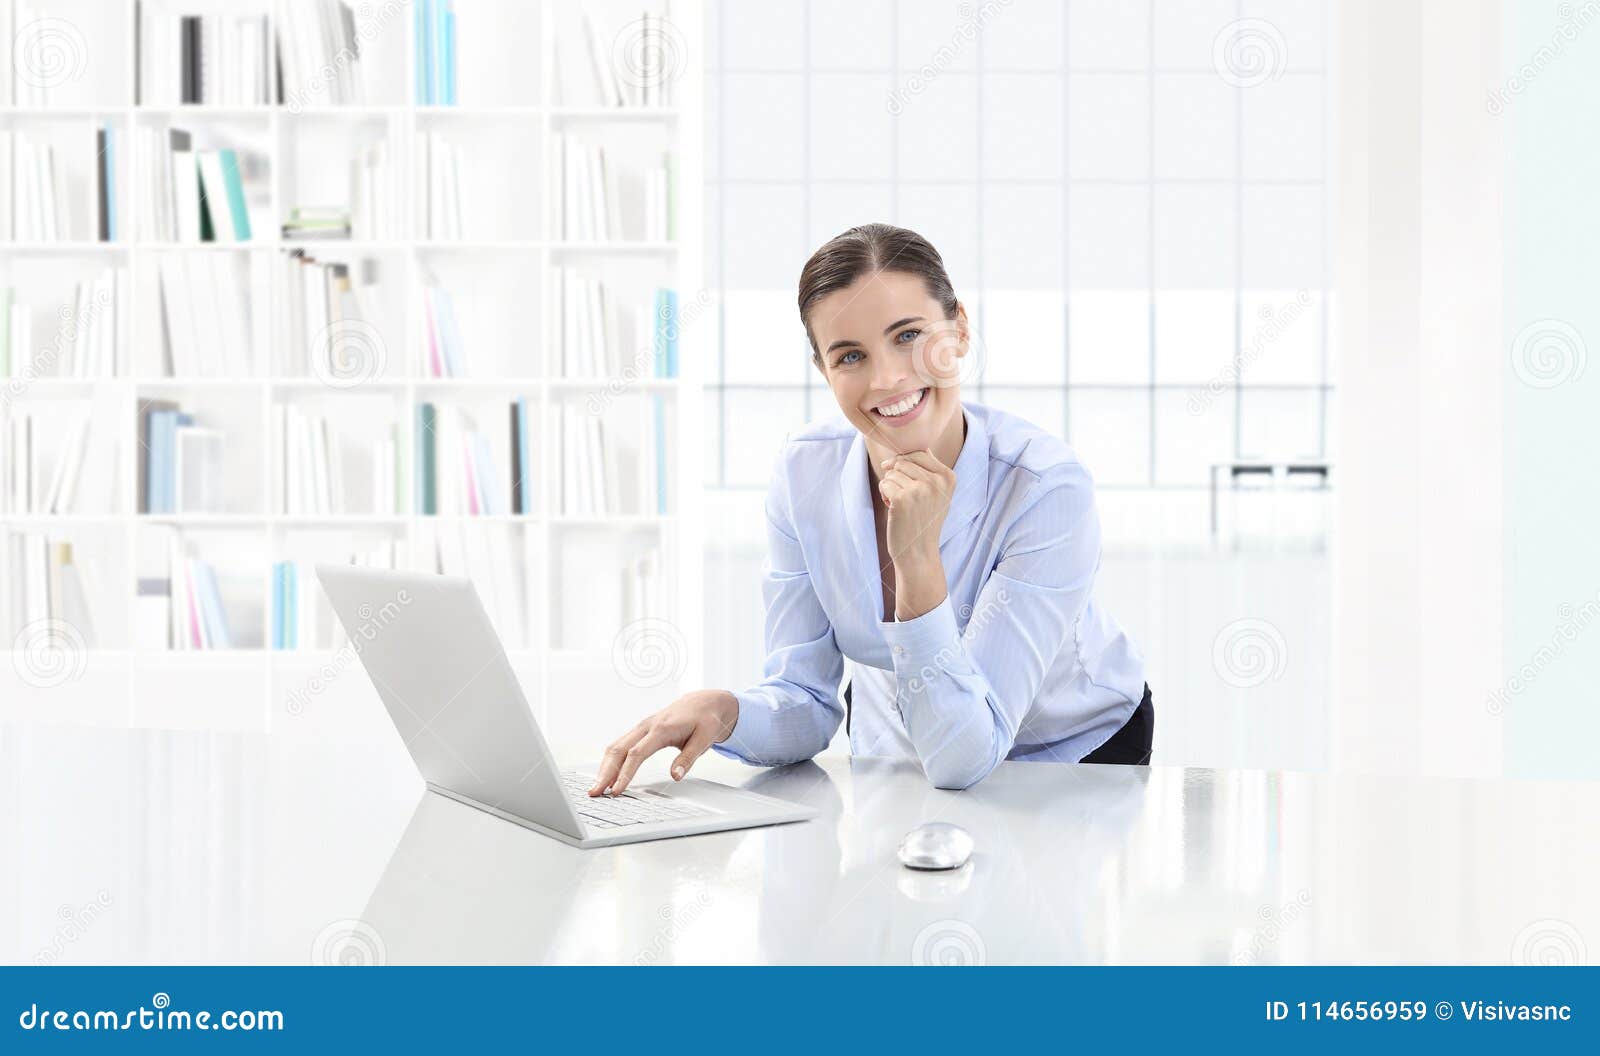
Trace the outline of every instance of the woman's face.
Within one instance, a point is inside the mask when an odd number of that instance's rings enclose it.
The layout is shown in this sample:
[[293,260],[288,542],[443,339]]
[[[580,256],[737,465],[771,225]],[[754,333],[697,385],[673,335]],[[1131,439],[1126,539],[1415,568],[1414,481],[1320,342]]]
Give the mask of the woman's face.
[[823,373],[841,410],[866,438],[896,453],[932,448],[960,418],[959,361],[969,350],[965,307],[958,307],[956,319],[948,319],[919,276],[901,272],[875,271],[815,302],[808,316]]

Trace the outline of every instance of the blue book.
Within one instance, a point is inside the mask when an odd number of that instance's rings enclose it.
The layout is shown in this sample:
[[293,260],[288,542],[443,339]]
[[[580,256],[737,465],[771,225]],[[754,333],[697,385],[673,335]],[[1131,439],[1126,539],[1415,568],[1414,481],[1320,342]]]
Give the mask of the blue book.
[[439,331],[438,338],[442,350],[446,375],[450,377],[463,377],[460,350],[460,335],[453,307],[453,301],[447,291],[441,287],[434,287],[436,319]]
[[430,33],[433,22],[431,11],[432,0],[420,0],[414,7],[415,22],[414,33],[416,52],[415,56],[416,82],[416,101],[420,106],[433,103],[433,91],[430,65],[431,47]]
[[446,105],[456,105],[456,100],[455,13],[451,0],[445,0],[444,7],[442,38],[443,64],[443,80],[444,88],[442,102]]
[[106,171],[106,202],[108,222],[108,241],[118,240],[115,183],[116,170],[114,149],[115,133],[113,124],[108,121],[105,126],[105,140],[106,146],[104,164]]
[[174,410],[161,410],[151,414],[148,482],[149,488],[148,513],[169,514],[175,512],[175,468],[176,430],[181,426],[194,424],[192,416]]
[[436,104],[446,103],[446,84],[444,78],[445,65],[444,56],[446,29],[446,0],[428,0],[433,23],[430,29],[431,55],[430,59],[433,97],[430,101]]
[[667,470],[664,401],[661,393],[654,393],[652,397],[652,409],[654,426],[657,496],[657,513],[664,515],[667,511]]
[[226,619],[214,570],[208,562],[192,559],[190,573],[196,592],[210,647],[216,649],[231,647]]
[[218,154],[223,173],[227,202],[237,242],[242,242],[251,240],[251,230],[248,211],[243,190],[237,155],[233,149],[221,149]]

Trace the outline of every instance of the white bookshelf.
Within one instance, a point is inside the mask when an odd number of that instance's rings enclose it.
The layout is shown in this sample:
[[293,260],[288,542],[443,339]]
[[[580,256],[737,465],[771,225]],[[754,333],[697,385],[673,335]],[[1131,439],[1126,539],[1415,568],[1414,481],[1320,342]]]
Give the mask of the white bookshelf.
[[[615,723],[699,680],[701,601],[697,334],[680,326],[677,378],[625,380],[563,377],[550,277],[559,266],[679,291],[680,310],[700,287],[701,80],[691,56],[680,55],[669,107],[615,107],[562,98],[556,56],[588,64],[590,53],[569,46],[572,13],[587,7],[618,31],[644,10],[665,14],[680,41],[700,39],[699,3],[544,0],[456,0],[459,106],[417,105],[411,4],[350,4],[363,35],[364,104],[146,105],[138,103],[134,0],[2,0],[8,36],[24,29],[18,17],[57,19],[83,54],[81,77],[53,87],[46,102],[20,100],[9,55],[0,78],[0,128],[47,129],[110,122],[118,131],[120,240],[0,243],[0,287],[25,274],[50,274],[66,285],[113,262],[129,269],[134,300],[128,375],[101,379],[37,378],[7,397],[0,418],[51,401],[95,401],[95,436],[113,436],[117,491],[104,510],[60,515],[3,513],[0,529],[45,534],[93,561],[97,644],[79,659],[79,677],[41,688],[8,638],[0,720],[284,731],[315,728],[285,703],[340,655],[329,649],[269,649],[273,562],[337,558],[340,548],[393,539],[402,567],[432,568],[434,533],[468,519],[474,531],[507,533],[519,560],[525,634],[507,649],[556,746],[583,752],[615,735]],[[151,344],[153,274],[164,254],[223,253],[279,259],[297,248],[319,259],[377,262],[388,300],[379,325],[384,353],[377,377],[348,389],[281,367],[300,357],[282,321],[282,268],[269,267],[266,342],[247,377],[164,377]],[[132,214],[142,175],[131,159],[136,127],[167,124],[258,145],[266,166],[265,194],[252,205],[252,242],[194,244],[145,239]],[[499,409],[520,396],[533,426],[533,513],[461,518],[420,515],[413,497],[416,407],[422,400]],[[276,402],[311,404],[345,420],[387,413],[398,432],[403,488],[399,509],[310,516],[278,513],[267,424]],[[654,397],[666,407],[667,511],[578,516],[562,513],[552,420],[559,405],[610,392],[606,414],[626,417]],[[672,241],[575,242],[559,238],[549,153],[555,135],[578,131],[616,152],[670,150],[676,161]],[[257,586],[228,596],[229,607],[258,614],[261,631],[244,630],[244,647],[184,653],[136,646],[135,598],[145,534],[167,524],[179,527],[200,553]],[[576,635],[562,613],[576,602],[573,591],[608,571],[593,568],[597,546],[620,562],[651,546],[661,553],[665,583],[656,617],[672,627],[675,677],[644,688],[619,677],[603,634]],[[141,400],[175,397],[227,432],[228,508],[211,514],[139,514],[138,417]],[[358,140],[381,135],[397,176],[400,228],[385,238],[291,241],[278,235],[289,208],[326,187],[325,155],[341,170]],[[447,135],[471,166],[460,240],[426,237],[416,175],[423,134]],[[474,312],[475,332],[465,336],[467,376],[424,378],[419,357],[420,289],[428,275],[481,298],[457,297],[457,312]],[[145,0],[145,11],[266,13],[277,23],[292,0],[225,4],[220,0]],[[317,694],[314,719],[337,722],[346,701],[371,695],[358,663]],[[577,706],[548,707],[580,685],[589,691]]]

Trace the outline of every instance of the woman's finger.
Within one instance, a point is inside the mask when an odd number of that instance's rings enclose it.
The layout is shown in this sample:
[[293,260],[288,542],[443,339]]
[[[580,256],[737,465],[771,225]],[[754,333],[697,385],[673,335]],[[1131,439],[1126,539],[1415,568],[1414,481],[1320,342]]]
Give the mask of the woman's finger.
[[628,750],[646,735],[648,728],[646,722],[641,722],[606,749],[597,772],[595,785],[589,790],[588,795],[592,797],[602,794],[616,777],[622,766]]
[[624,792],[635,774],[644,761],[661,749],[672,743],[664,728],[658,725],[654,727],[628,750],[623,759],[622,765],[616,780],[611,784],[611,793],[616,796]]
[[695,762],[714,742],[716,732],[712,723],[707,722],[696,728],[673,763],[671,769],[673,780],[683,780]]

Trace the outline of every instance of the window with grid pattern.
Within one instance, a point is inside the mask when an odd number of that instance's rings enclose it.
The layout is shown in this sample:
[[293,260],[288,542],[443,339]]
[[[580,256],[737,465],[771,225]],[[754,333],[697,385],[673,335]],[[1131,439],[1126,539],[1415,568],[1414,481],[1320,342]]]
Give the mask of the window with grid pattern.
[[762,5],[712,0],[707,9],[707,276],[717,309],[706,395],[709,487],[760,490],[786,432],[837,409],[814,367],[795,306],[795,284],[806,257],[826,239],[855,224],[881,220],[918,230],[940,250],[982,342],[983,371],[963,397],[1012,411],[1069,439],[1103,489],[1205,491],[1212,464],[1230,461],[1322,459],[1327,453],[1331,378],[1329,348],[1331,13],[1329,0],[1134,2],[1123,0],[777,0]]

